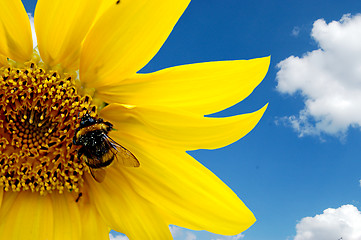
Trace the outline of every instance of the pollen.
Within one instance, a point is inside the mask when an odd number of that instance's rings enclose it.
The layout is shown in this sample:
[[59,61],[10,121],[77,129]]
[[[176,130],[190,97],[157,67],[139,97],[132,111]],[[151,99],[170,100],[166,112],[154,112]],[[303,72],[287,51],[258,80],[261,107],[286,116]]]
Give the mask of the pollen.
[[90,96],[82,96],[78,94],[74,76],[68,75],[52,70],[45,70],[33,62],[29,62],[23,67],[0,67],[0,185],[6,191],[28,191],[38,192],[43,195],[55,191],[62,193],[66,191],[79,192],[83,185],[83,173],[88,170],[83,160],[77,158],[77,152],[79,147],[72,144],[75,129],[79,126],[78,116],[90,111],[95,114],[96,108],[90,105],[92,100]]

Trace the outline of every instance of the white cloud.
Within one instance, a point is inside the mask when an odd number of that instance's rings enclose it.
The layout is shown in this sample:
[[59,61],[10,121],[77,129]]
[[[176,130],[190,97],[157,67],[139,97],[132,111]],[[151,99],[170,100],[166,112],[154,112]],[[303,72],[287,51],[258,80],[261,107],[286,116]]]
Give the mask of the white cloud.
[[300,27],[296,26],[292,29],[291,35],[295,37],[297,37],[299,35],[300,31]]
[[294,240],[337,240],[342,238],[344,240],[361,240],[361,213],[355,206],[351,205],[344,205],[339,208],[335,209],[331,208],[324,210],[323,213],[314,217],[306,217],[301,220],[296,226],[297,235],[294,238]]
[[121,235],[113,236],[110,232],[109,236],[110,240],[130,240],[125,236]]
[[173,237],[174,237],[182,236],[183,232],[182,234],[183,229],[179,227],[175,226],[169,226],[169,228]]
[[[175,226],[170,226],[169,228],[172,235],[174,239],[191,240],[196,240],[197,238],[195,234],[194,234],[189,230]],[[110,233],[109,235],[110,239],[111,240],[129,240],[126,236],[122,235],[117,235],[115,236]]]
[[34,49],[37,45],[37,39],[35,31],[34,20],[34,18],[31,13],[28,13],[28,15],[30,22],[32,34],[33,43],[33,47]]
[[196,240],[197,238],[195,234],[194,234],[189,230],[185,229],[175,226],[171,226],[169,227],[173,237],[176,239],[178,238],[183,240]]
[[282,120],[292,126],[301,136],[306,135],[319,135],[323,133],[340,136],[344,135],[349,127],[355,127],[360,128],[361,122],[361,15],[352,16],[348,14],[342,17],[340,21],[333,21],[327,24],[322,18],[314,22],[311,37],[318,43],[319,48],[313,51],[305,53],[302,57],[291,56],[280,62],[277,66],[279,69],[276,78],[278,82],[277,88],[278,92],[294,95],[298,93],[303,96],[305,107],[296,115],[284,117]]
[[239,240],[243,238],[244,238],[245,235],[241,233],[242,234],[240,234],[233,236],[222,236],[220,235],[218,236],[214,239],[211,240]]
[[196,240],[197,239],[196,235],[192,234],[194,233],[187,232],[186,235],[185,240]]

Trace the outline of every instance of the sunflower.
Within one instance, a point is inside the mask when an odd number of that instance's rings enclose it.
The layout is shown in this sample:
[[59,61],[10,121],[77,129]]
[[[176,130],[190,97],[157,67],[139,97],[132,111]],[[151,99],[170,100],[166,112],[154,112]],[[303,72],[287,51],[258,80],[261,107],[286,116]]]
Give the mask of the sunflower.
[[[38,50],[33,50],[31,30],[28,17],[20,0],[0,1],[1,12],[0,17],[0,169],[0,239],[108,239],[110,228],[125,234],[131,239],[172,239],[168,225],[172,224],[195,230],[205,230],[224,235],[238,234],[248,228],[256,220],[251,212],[237,196],[217,177],[186,153],[187,150],[220,148],[238,140],[250,131],[257,124],[265,110],[266,106],[256,112],[223,118],[203,117],[233,105],[247,97],[262,80],[268,69],[270,58],[203,63],[178,66],[147,74],[138,73],[159,50],[191,0],[103,0],[38,0],[34,16]],[[127,155],[136,165],[129,167]],[[81,136],[91,144],[80,141]],[[106,160],[104,167],[99,165]]]

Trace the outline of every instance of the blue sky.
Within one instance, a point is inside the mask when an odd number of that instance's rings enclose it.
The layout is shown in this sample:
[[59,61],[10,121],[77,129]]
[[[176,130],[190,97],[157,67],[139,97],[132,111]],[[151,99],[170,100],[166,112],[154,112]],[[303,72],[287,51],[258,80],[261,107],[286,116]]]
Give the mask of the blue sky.
[[[295,0],[291,1],[211,0],[193,0],[165,44],[157,55],[142,71],[148,72],[182,64],[220,60],[248,59],[272,55],[271,64],[266,77],[259,87],[244,101],[216,115],[226,116],[255,111],[268,102],[269,107],[261,121],[252,132],[239,141],[227,147],[211,151],[201,150],[190,153],[232,188],[255,214],[257,222],[241,235],[231,238],[223,237],[204,232],[197,232],[174,228],[175,239],[202,240],[214,239],[281,240],[337,240],[342,237],[346,240],[361,239],[361,217],[361,186],[361,134],[359,129],[361,124],[361,107],[357,105],[361,91],[361,70],[360,49],[353,49],[354,42],[361,42],[361,34],[351,27],[361,25],[356,16],[361,10],[360,1],[323,1]],[[28,12],[34,12],[34,3],[24,1]],[[339,22],[345,14],[351,15]]]

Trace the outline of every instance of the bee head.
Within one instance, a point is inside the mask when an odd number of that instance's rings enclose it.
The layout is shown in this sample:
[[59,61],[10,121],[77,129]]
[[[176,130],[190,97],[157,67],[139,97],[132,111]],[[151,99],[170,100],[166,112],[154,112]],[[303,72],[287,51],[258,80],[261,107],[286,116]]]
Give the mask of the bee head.
[[93,125],[93,124],[97,123],[97,120],[95,118],[91,117],[89,113],[85,113],[82,117],[80,123],[80,128],[81,128]]

